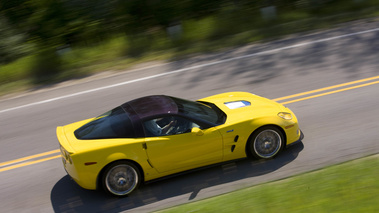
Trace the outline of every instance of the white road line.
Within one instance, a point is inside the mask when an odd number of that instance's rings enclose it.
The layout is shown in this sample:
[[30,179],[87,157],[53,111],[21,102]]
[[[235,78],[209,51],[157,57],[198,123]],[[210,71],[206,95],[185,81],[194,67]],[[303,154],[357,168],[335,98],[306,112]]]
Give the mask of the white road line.
[[123,82],[106,86],[75,93],[41,101],[15,107],[6,109],[0,111],[0,113],[3,113],[19,109],[28,107],[42,104],[52,102],[58,100],[64,99],[80,95],[94,92],[102,90],[116,87],[137,82],[174,74],[191,70],[205,67],[223,63],[233,61],[266,54],[270,54],[281,51],[294,48],[305,46],[317,43],[325,42],[329,41],[358,35],[372,32],[379,31],[379,28],[375,28],[373,29],[367,30],[348,34],[322,39],[302,43],[274,49],[260,52],[241,56],[231,58],[204,64],[194,66],[181,69],[175,70],[160,74],[145,77],[133,80]]

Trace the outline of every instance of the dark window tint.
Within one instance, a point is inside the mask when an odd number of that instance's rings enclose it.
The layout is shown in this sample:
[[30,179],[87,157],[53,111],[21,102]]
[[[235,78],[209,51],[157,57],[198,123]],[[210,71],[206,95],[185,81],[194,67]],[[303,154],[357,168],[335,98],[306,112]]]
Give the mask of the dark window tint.
[[153,119],[146,121],[143,123],[145,131],[146,136],[149,137],[155,136],[174,135],[186,133],[188,133],[192,131],[190,130],[194,127],[200,128],[200,126],[193,122],[184,118],[176,116],[170,116],[166,117]]
[[131,138],[135,137],[132,124],[127,114],[120,106],[110,111],[99,116],[93,120],[86,124],[81,127],[74,132],[75,136],[79,139],[94,139],[117,138]]
[[214,124],[221,124],[225,122],[225,114],[214,105],[207,105],[203,103],[199,102],[195,102],[177,98],[170,97],[177,103],[180,112],[185,114],[191,117],[193,117],[207,121]]

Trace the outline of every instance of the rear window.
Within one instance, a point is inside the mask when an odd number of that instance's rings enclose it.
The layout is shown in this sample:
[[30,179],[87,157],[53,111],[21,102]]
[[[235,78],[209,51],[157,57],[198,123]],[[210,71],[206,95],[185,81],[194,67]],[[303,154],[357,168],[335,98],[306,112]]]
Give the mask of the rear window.
[[97,139],[118,138],[134,138],[135,135],[131,120],[127,114],[121,107],[118,107],[101,115],[81,127],[74,132],[76,138],[81,139]]

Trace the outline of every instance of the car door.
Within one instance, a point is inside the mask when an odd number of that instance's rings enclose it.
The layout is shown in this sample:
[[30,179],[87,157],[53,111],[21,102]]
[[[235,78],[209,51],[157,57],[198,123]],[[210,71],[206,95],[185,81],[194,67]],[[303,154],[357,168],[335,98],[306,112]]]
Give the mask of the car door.
[[[167,122],[156,126],[162,128],[162,132],[161,135],[151,135],[145,139],[146,145],[146,151],[150,162],[160,173],[169,172],[177,172],[215,163],[222,161],[222,137],[216,128],[212,127],[207,129],[200,130],[201,127],[197,124],[185,118],[177,116],[170,116]],[[171,123],[172,127],[169,131],[167,127]],[[159,122],[159,119],[154,119],[155,122]],[[146,121],[144,125],[151,121]],[[148,125],[152,126],[151,123]]]

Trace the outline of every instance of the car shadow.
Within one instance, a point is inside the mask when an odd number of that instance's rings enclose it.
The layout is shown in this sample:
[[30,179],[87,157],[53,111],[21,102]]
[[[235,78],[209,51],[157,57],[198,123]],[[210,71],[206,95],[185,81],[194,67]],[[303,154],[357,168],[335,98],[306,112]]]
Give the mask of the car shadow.
[[52,206],[55,212],[117,212],[130,210],[174,197],[190,193],[188,200],[194,199],[202,189],[218,185],[254,177],[262,176],[270,173],[286,165],[295,160],[304,147],[303,143],[299,143],[291,146],[274,159],[270,160],[257,160],[243,159],[236,161],[193,171],[185,174],[164,179],[143,185],[129,196],[121,198],[113,197],[106,194],[102,190],[97,191],[87,190],[81,188],[67,175],[60,179],[54,186],[51,192],[51,198]]

